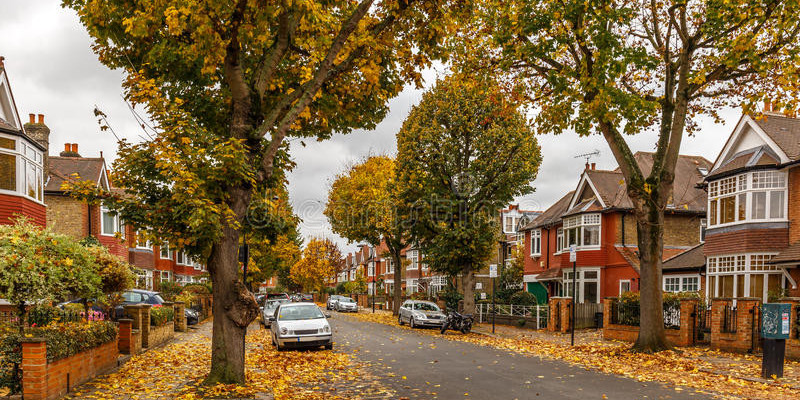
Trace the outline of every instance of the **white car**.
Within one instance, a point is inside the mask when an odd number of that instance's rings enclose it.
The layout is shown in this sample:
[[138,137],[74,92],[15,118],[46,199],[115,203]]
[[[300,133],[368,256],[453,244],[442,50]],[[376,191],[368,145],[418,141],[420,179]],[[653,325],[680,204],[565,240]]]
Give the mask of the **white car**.
[[326,304],[326,308],[327,310],[331,310],[335,308],[335,306],[339,299],[343,297],[344,296],[336,295],[331,295],[328,299]]
[[341,312],[358,312],[358,306],[355,300],[351,298],[347,297],[340,297],[337,301],[335,305],[335,310]]
[[332,331],[327,319],[329,315],[324,314],[315,303],[283,303],[276,309],[270,329],[273,343],[279,351],[289,348],[314,347],[324,346],[328,350],[332,349]]

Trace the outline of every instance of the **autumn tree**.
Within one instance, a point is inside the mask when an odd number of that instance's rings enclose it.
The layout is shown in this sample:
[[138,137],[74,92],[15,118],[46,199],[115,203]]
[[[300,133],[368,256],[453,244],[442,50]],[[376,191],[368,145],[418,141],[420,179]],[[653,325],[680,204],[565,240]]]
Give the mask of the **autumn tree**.
[[[332,185],[328,195],[325,213],[332,227],[333,231],[354,242],[366,242],[377,247],[384,243],[388,254],[395,266],[402,266],[401,251],[409,244],[410,232],[401,217],[401,209],[407,207],[399,197],[395,183],[396,178],[395,161],[388,156],[374,156],[338,175]],[[404,268],[397,267],[394,271],[395,288],[399,288],[402,281]],[[397,314],[401,301],[401,290],[397,289],[393,292],[394,302],[393,312]]]
[[[605,138],[623,174],[637,223],[640,264],[641,327],[634,349],[650,352],[669,348],[663,327],[662,304],[662,266],[664,211],[672,198],[676,164],[684,135],[699,133],[698,118],[707,114],[719,121],[718,110],[726,106],[744,106],[745,112],[752,112],[756,103],[767,98],[779,109],[790,111],[797,108],[800,56],[800,2],[779,0],[753,1],[736,0],[640,1],[633,0],[588,2],[571,0],[531,2],[514,0],[482,2],[473,24],[464,23],[464,59],[473,67],[505,70],[509,79],[526,85],[536,113],[535,123],[539,132],[556,134],[571,129],[583,136],[599,133]],[[652,168],[642,168],[637,163],[625,136],[645,132],[657,132]],[[471,55],[482,54],[481,60]]]
[[214,310],[211,369],[205,383],[244,383],[243,342],[247,326],[257,315],[257,305],[238,277],[237,251],[243,230],[249,229],[248,212],[266,190],[276,187],[275,173],[288,163],[286,137],[322,139],[359,128],[371,129],[385,116],[388,101],[409,82],[421,85],[420,70],[442,55],[439,49],[444,34],[452,25],[448,16],[456,1],[432,0],[289,1],[285,0],[173,0],[157,1],[101,0],[63,0],[63,5],[76,11],[94,41],[93,48],[104,65],[125,70],[124,94],[131,103],[144,105],[149,117],[140,121],[149,139],[139,144],[122,143],[114,169],[119,186],[125,188],[127,198],[107,198],[108,203],[130,224],[138,228],[151,228],[156,237],[166,238],[195,255],[208,254],[208,266],[213,284]]
[[413,206],[404,218],[410,225],[431,269],[453,276],[461,275],[464,298],[464,312],[474,313],[474,298],[475,272],[487,264],[500,237],[496,217],[497,211],[512,201],[514,197],[532,192],[531,182],[535,179],[541,159],[539,147],[527,120],[519,111],[520,104],[512,88],[507,88],[494,80],[478,76],[454,75],[439,81],[434,88],[424,94],[421,103],[414,107],[397,135],[398,153],[397,185],[400,199]]
[[291,267],[291,279],[298,283],[302,287],[304,291],[313,291],[324,292],[330,279],[334,277],[341,271],[344,266],[344,259],[337,245],[329,239],[325,238],[312,238],[303,251],[302,258]]

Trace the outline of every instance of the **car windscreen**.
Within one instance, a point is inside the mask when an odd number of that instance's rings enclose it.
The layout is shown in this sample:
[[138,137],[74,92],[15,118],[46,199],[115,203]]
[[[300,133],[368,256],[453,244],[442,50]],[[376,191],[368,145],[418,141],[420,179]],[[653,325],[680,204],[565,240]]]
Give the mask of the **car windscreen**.
[[148,300],[148,303],[153,304],[163,304],[164,302],[163,298],[158,294],[154,294],[156,295],[152,295]]
[[287,294],[283,293],[279,294],[267,294],[267,299],[277,299],[281,298],[284,299],[288,299],[289,296]]
[[133,292],[124,292],[122,296],[125,302],[134,303],[139,303],[143,301],[142,298],[143,297],[141,293]]
[[346,303],[354,303],[355,301],[353,299],[349,298],[343,298],[339,300],[339,302]]
[[428,311],[440,311],[438,307],[438,306],[435,305],[430,303],[415,303],[413,308],[415,309],[413,310]]
[[314,305],[304,305],[302,306],[282,307],[279,311],[278,320],[288,321],[297,320],[304,320],[324,318],[324,316],[318,307]]

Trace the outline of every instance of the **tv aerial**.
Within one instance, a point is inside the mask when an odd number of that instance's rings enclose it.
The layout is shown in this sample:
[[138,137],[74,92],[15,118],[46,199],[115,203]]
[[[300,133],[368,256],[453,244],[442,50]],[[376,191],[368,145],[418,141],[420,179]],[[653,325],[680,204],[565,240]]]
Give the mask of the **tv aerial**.
[[586,159],[586,163],[588,164],[591,157],[598,157],[600,156],[600,152],[597,148],[593,151],[588,153],[580,154],[573,157],[576,158],[584,158]]

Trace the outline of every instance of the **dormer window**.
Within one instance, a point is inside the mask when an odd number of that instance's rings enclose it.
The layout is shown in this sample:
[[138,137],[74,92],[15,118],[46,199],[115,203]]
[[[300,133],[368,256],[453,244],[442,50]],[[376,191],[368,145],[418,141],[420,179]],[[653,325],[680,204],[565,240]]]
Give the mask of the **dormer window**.
[[748,172],[714,181],[709,182],[708,223],[710,227],[750,222],[784,221],[786,217],[787,196],[786,191],[786,174],[781,171],[760,170],[760,171]]
[[0,193],[8,193],[23,196],[39,202],[43,202],[43,153],[23,138],[0,134]]
[[579,248],[597,247],[600,245],[601,217],[597,212],[590,214],[586,214],[569,217],[564,219],[563,226],[563,243],[564,249],[568,249],[572,244]]

